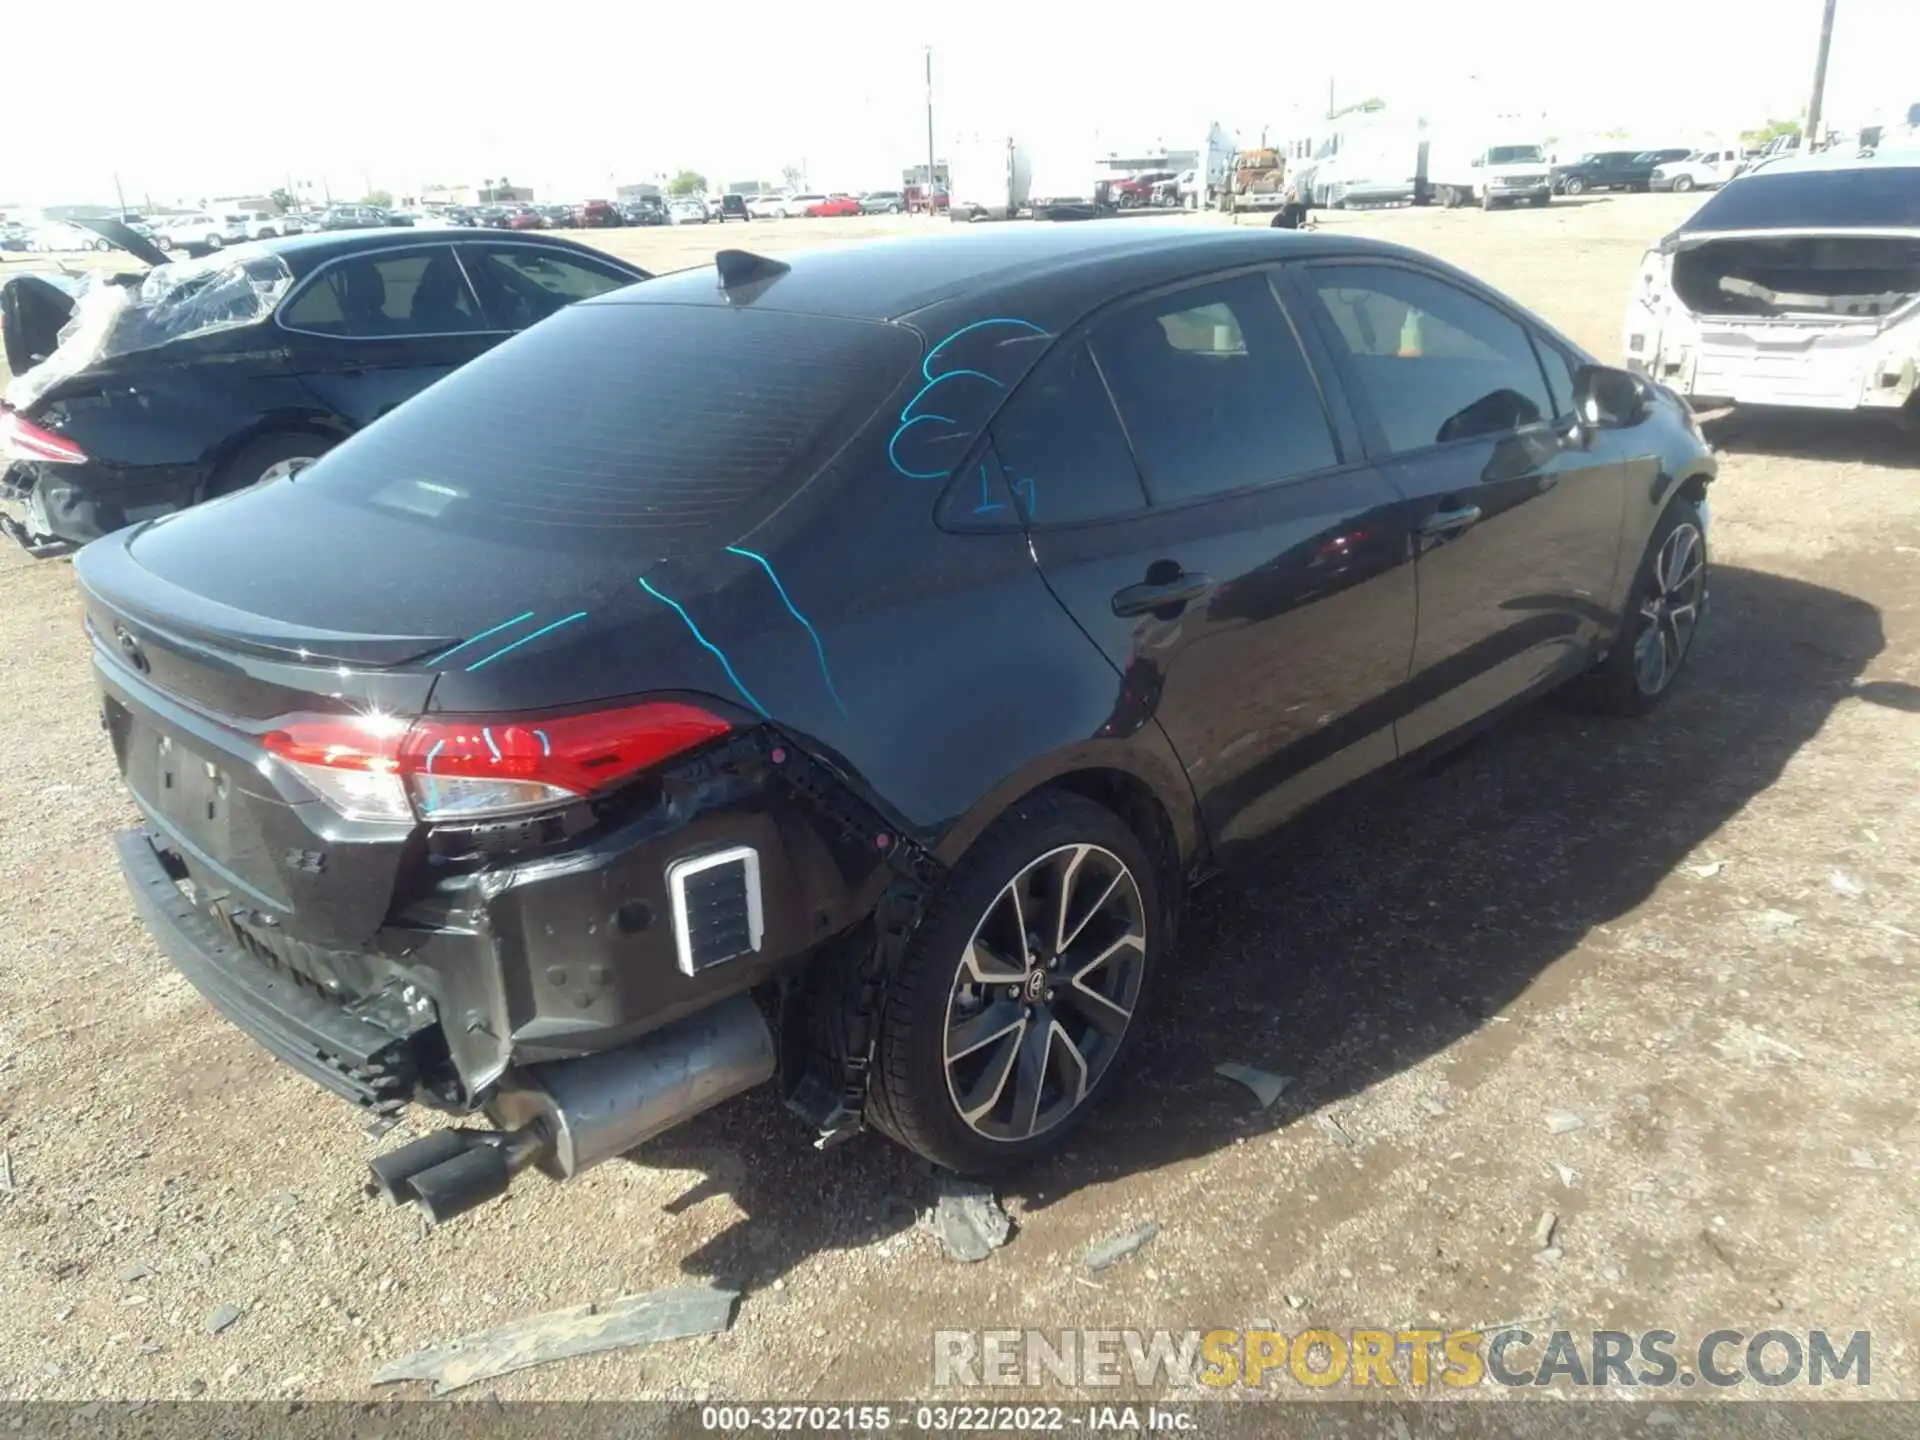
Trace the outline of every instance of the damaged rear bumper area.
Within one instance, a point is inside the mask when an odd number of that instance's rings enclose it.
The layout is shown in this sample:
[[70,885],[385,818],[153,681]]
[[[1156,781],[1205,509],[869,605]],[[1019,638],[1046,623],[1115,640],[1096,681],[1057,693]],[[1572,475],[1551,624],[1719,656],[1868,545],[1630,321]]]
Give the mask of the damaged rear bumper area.
[[117,837],[118,857],[143,919],[175,966],[218,1011],[299,1073],[368,1111],[390,1116],[414,1101],[498,1126],[439,1130],[374,1162],[377,1188],[441,1221],[499,1196],[515,1175],[532,1167],[563,1181],[788,1070],[798,1079],[811,1057],[786,1049],[790,985],[820,944],[858,925],[885,884],[894,836],[877,848],[848,817],[809,798],[826,772],[786,747],[740,740],[731,751],[701,757],[702,779],[662,802],[664,827],[627,828],[616,840],[481,872],[467,902],[442,911],[430,926],[416,905],[390,915],[370,944],[352,951],[329,950],[277,931],[257,910],[223,897],[204,867],[172,849],[165,831],[142,826]]
[[1720,240],[1682,246],[1642,276],[1642,293],[1628,308],[1624,338],[1627,366],[1697,401],[1829,410],[1897,411],[1909,406],[1920,389],[1920,238],[1790,236]]

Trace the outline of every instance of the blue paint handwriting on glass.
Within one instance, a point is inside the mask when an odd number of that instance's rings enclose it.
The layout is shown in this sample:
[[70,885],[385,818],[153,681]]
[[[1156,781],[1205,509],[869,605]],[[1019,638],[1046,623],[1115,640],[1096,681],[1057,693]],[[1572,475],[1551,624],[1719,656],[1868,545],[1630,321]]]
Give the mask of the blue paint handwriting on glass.
[[[1006,382],[981,370],[959,365],[951,369],[936,368],[947,348],[963,336],[996,327],[1010,327],[1043,337],[1049,333],[1032,321],[1011,317],[998,317],[977,321],[953,331],[929,350],[920,368],[924,383],[900,412],[899,423],[887,446],[889,462],[902,477],[915,480],[944,479],[951,468],[913,468],[899,455],[901,442],[918,429],[914,441],[937,444],[939,439],[964,443],[971,438],[971,431],[961,428],[962,422],[952,416],[921,409],[923,403],[937,389],[944,385],[954,401],[962,399],[954,382],[977,381],[998,390],[1006,389]],[[955,427],[952,433],[929,432],[921,428],[931,425]],[[962,409],[942,399],[942,409]]]
[[[1030,477],[1010,480],[1010,487],[1015,496],[1021,501],[1025,515],[1030,519],[1035,516],[1037,497],[1037,482]],[[975,509],[975,514],[984,515],[1006,508],[1006,501],[992,499],[991,487],[987,466],[983,460],[979,469],[980,491],[980,502]]]

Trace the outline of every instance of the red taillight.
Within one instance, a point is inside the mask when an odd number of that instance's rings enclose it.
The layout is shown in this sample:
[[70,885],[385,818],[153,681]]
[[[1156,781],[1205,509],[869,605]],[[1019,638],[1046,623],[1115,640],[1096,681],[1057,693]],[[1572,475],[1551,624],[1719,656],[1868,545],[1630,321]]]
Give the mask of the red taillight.
[[68,439],[34,424],[15,410],[0,410],[0,455],[10,459],[62,463],[85,463],[88,458],[84,451]]
[[728,731],[730,723],[695,706],[676,702],[651,702],[622,708],[554,718],[475,716],[426,717],[410,723],[395,717],[290,717],[262,741],[268,751],[303,777],[334,808],[355,819],[457,821],[487,819],[535,810],[585,797]]

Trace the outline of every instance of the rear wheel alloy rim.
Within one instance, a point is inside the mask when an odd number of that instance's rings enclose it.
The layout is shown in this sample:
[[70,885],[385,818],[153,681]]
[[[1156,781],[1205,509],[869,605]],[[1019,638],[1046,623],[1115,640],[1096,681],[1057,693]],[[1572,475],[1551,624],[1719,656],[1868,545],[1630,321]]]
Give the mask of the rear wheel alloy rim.
[[1061,1124],[1085,1102],[1116,1054],[1137,1007],[1145,971],[1146,933],[1140,889],[1124,861],[1101,847],[1083,844],[1058,847],[1027,864],[988,906],[963,952],[947,1004],[942,1056],[951,1102],[968,1127],[987,1140],[1010,1143],[1038,1136]]
[[1639,610],[1639,627],[1634,646],[1635,682],[1643,696],[1657,696],[1667,688],[1683,662],[1696,630],[1705,586],[1705,551],[1702,533],[1691,523],[1681,523],[1667,536],[1656,555],[1648,592]]

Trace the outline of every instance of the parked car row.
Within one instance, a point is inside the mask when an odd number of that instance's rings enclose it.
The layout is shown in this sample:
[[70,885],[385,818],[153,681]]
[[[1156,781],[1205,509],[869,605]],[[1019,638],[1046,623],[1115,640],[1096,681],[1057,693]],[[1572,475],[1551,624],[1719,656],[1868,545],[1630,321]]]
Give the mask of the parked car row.
[[1550,174],[1554,193],[1577,197],[1589,191],[1628,191],[1643,192],[1651,189],[1654,172],[1661,166],[1685,161],[1694,152],[1685,147],[1651,150],[1617,150],[1589,152],[1570,163],[1554,166]]
[[[191,984],[283,1062],[363,1108],[482,1114],[498,1128],[432,1132],[374,1162],[378,1187],[442,1220],[496,1197],[528,1166],[567,1179],[730,1096],[770,1080],[824,1137],[871,1124],[941,1166],[985,1172],[1056,1150],[1117,1079],[1137,1035],[1153,1024],[1185,887],[1342,786],[1432,755],[1553,688],[1621,716],[1654,708],[1686,664],[1708,590],[1705,494],[1716,464],[1683,402],[1654,379],[1605,366],[1537,316],[1439,260],[1356,237],[1228,227],[1037,227],[770,258],[722,247],[712,264],[658,279],[561,238],[458,230],[335,233],[267,240],[181,264],[120,226],[96,231],[155,267],[136,285],[18,277],[0,289],[12,382],[0,418],[6,524],[23,541],[97,539],[75,561],[105,732],[142,822],[115,843],[142,918]],[[1027,678],[1012,706],[984,674]]]

